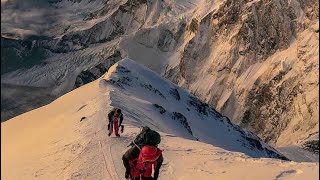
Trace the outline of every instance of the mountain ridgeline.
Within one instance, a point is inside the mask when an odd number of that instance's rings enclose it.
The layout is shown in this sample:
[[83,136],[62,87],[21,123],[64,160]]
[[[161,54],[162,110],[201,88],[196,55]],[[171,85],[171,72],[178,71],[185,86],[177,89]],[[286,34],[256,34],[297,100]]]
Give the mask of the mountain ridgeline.
[[[290,145],[304,141],[312,134],[318,133],[319,63],[319,22],[319,1],[294,0],[270,0],[244,1],[222,0],[217,1],[197,0],[174,1],[170,0],[97,0],[84,1],[59,0],[40,3],[31,3],[30,8],[39,7],[39,15],[27,21],[35,26],[28,26],[5,19],[1,22],[3,27],[1,31],[1,50],[5,52],[1,57],[1,83],[20,86],[41,88],[41,93],[56,98],[76,88],[101,77],[113,64],[124,58],[130,58],[148,67],[181,87],[188,89],[197,98],[189,102],[190,106],[195,107],[197,111],[205,116],[209,114],[208,107],[212,107],[235,123],[255,133],[268,143],[278,146]],[[16,107],[21,107],[18,112],[8,112],[6,108],[2,109],[1,121],[42,105],[49,102],[38,103],[22,106],[18,97],[1,93],[1,104],[5,101],[16,102]],[[180,112],[170,112],[160,104],[154,104],[159,111],[170,116],[185,127],[190,134],[194,134],[187,118]],[[15,19],[28,18],[19,6],[17,1],[2,3],[1,15],[5,16],[13,10],[22,12]],[[52,23],[45,26],[38,26],[44,17],[41,11],[45,8],[46,16]],[[161,96],[160,92],[147,84],[143,86]],[[173,88],[170,93],[177,99],[181,98]],[[129,83],[129,80],[122,79],[120,83]],[[55,16],[51,14],[64,14],[64,16]],[[26,98],[33,96],[31,92]]]

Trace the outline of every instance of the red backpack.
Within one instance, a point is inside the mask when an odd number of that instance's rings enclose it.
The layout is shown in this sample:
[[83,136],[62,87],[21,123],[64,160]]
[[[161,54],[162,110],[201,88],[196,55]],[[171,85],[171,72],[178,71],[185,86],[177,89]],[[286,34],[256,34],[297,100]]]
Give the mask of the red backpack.
[[130,163],[131,175],[133,178],[140,177],[140,175],[143,177],[151,177],[152,175],[152,167],[155,169],[157,165],[157,159],[161,156],[162,152],[163,151],[158,148],[154,146],[146,145],[141,149],[138,159],[133,160],[128,163]]

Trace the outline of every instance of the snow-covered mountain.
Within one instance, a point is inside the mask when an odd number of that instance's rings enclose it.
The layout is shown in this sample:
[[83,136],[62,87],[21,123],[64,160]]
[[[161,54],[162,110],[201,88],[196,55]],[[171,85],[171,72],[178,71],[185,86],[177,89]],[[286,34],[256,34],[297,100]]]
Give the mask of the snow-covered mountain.
[[182,86],[187,88],[196,95],[215,107],[218,111],[227,116],[235,122],[255,132],[267,142],[281,146],[296,143],[300,140],[308,138],[312,134],[319,132],[319,50],[319,11],[319,1],[280,1],[227,1],[217,9],[200,20],[198,24],[198,30],[195,35],[186,45],[179,64],[167,72],[167,77]]
[[[212,1],[207,0],[62,0],[38,1],[34,0],[16,1],[18,0],[2,2],[1,13],[1,49],[2,53],[1,58],[1,82],[14,87],[40,88],[41,94],[56,98],[75,88],[100,77],[113,64],[126,56],[141,63],[182,87],[187,89],[201,100],[216,108],[222,114],[230,118],[233,122],[254,132],[267,142],[278,146],[297,145],[311,137],[318,137],[319,113],[319,81],[319,40],[319,3],[315,0],[247,0],[243,1],[223,0]],[[18,102],[14,105],[2,109],[1,118],[9,118],[48,102],[24,104],[20,102],[21,95],[11,96],[1,93],[1,102]],[[32,101],[32,95],[28,95],[22,101]],[[12,107],[17,107],[15,112],[7,110]]]
[[[139,131],[140,126],[147,125],[161,133],[162,141],[159,147],[163,150],[165,160],[160,173],[160,179],[184,180],[193,179],[221,179],[225,180],[246,179],[259,179],[263,180],[276,179],[319,179],[319,163],[300,163],[283,160],[283,156],[256,136],[232,123],[227,119],[183,89],[164,79],[145,67],[129,59],[124,59],[111,67],[107,73],[97,80],[74,90],[57,99],[50,104],[16,117],[5,122],[1,123],[1,157],[2,178],[11,179],[124,179],[124,169],[121,158],[126,149],[126,147]],[[107,115],[113,106],[123,109],[125,130],[121,137],[107,137]]]

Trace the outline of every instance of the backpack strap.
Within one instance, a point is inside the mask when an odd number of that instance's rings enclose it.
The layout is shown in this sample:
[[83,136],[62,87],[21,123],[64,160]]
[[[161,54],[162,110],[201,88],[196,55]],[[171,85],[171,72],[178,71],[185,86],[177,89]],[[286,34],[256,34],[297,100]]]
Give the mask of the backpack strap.
[[141,148],[133,141],[132,142],[134,146],[136,146],[141,152]]

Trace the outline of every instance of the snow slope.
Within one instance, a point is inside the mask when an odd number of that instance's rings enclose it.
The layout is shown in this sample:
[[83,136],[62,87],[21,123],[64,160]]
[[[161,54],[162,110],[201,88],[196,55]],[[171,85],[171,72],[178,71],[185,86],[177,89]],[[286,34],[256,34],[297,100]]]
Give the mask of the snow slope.
[[314,153],[304,149],[300,146],[296,145],[291,145],[293,146],[280,147],[276,149],[278,150],[282,153],[287,157],[292,160],[296,162],[319,162],[319,153]]
[[298,162],[319,162],[319,133],[313,133],[315,134],[310,134],[309,137],[293,145],[289,146],[281,147],[276,148],[287,157],[292,160]]
[[[64,95],[48,105],[23,114],[1,124],[1,161],[2,179],[98,179],[119,180],[123,179],[124,171],[121,158],[126,149],[126,145],[132,140],[139,131],[139,126],[147,125],[160,131],[162,136],[160,148],[164,150],[164,163],[160,173],[160,179],[164,180],[213,179],[257,179],[261,180],[278,179],[319,179],[319,163],[300,163],[268,158],[264,158],[276,155],[271,147],[261,142],[262,148],[257,148],[250,143],[255,137],[251,134],[227,122],[226,118],[220,116],[214,110],[210,110],[201,106],[191,106],[187,101],[190,97],[187,92],[161,78],[146,68],[126,59],[111,67],[108,73],[101,78]],[[125,131],[120,138],[107,136],[107,114],[112,107],[119,107],[123,109],[125,127]],[[186,119],[173,114],[177,111],[184,115]],[[170,88],[176,88],[179,93],[170,93]],[[163,106],[165,113],[160,106],[154,107],[154,103]],[[195,137],[204,142],[195,141]],[[131,74],[129,81],[127,74]],[[87,118],[81,120],[82,116]]]
[[[211,0],[46,0],[42,1],[32,0],[2,2],[1,13],[1,51],[6,53],[1,56],[2,69],[1,82],[12,85],[51,89],[46,93],[57,98],[89,80],[95,79],[106,72],[110,65],[122,58],[134,59],[183,87],[205,102],[216,108],[220,113],[228,117],[234,122],[254,132],[265,141],[278,147],[294,145],[311,134],[319,132],[318,124],[319,116],[318,110],[319,84],[319,41],[319,3],[315,0],[257,0],[251,1]],[[18,108],[25,104],[13,96],[10,100],[17,103],[13,106]],[[14,116],[20,113],[7,112]],[[110,61],[110,56],[115,56],[114,60]],[[29,106],[34,108],[39,106]]]

